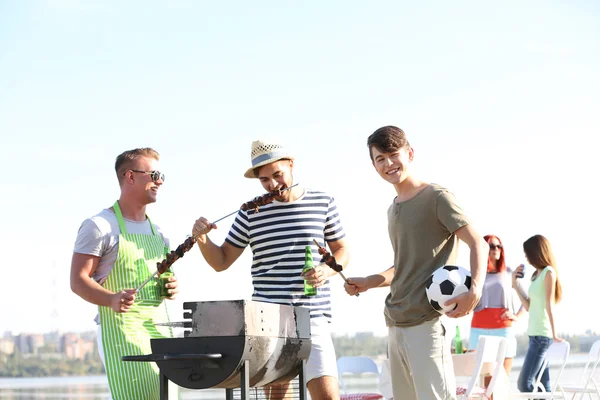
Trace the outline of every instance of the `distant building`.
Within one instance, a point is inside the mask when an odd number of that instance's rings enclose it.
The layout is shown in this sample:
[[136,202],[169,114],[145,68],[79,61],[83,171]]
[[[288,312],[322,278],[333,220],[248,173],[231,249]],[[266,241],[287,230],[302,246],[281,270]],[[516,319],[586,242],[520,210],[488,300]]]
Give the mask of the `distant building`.
[[44,336],[41,334],[21,334],[14,337],[14,345],[21,353],[26,354],[38,354],[38,350],[45,345]]
[[87,354],[94,352],[94,341],[84,339],[75,333],[67,333],[62,336],[60,342],[60,348],[66,357],[70,359],[79,359],[83,360]]
[[10,355],[14,353],[15,345],[12,339],[13,338],[0,338],[0,353]]

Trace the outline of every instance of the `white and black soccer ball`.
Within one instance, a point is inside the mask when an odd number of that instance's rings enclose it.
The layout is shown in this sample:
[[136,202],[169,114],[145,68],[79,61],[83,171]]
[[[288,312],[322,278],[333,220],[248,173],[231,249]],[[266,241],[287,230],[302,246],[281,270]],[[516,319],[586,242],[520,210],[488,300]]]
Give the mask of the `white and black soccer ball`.
[[468,292],[471,286],[471,275],[470,271],[462,267],[451,265],[446,265],[436,270],[430,277],[426,287],[426,292],[429,303],[435,310],[443,314],[454,309],[457,305],[444,306],[445,302],[463,293]]

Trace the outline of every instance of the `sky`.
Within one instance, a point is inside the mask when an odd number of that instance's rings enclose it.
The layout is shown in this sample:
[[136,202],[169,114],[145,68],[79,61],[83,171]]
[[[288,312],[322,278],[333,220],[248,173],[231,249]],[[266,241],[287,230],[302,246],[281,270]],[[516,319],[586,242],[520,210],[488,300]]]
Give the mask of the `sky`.
[[[394,260],[387,231],[386,211],[396,192],[375,173],[366,148],[367,136],[383,125],[397,125],[405,131],[415,151],[414,172],[420,178],[449,188],[481,234],[495,234],[503,240],[509,266],[523,263],[522,241],[535,234],[543,234],[552,242],[565,295],[557,310],[557,331],[567,334],[600,331],[600,320],[594,307],[600,274],[592,256],[597,248],[596,147],[600,124],[600,3],[593,1],[455,1],[202,2],[33,0],[24,2],[0,1],[0,167],[4,171],[0,197],[1,221],[0,238],[4,265],[0,332],[91,331],[96,308],[71,292],[69,285],[70,260],[80,222],[112,204],[120,196],[113,161],[123,150],[151,146],[161,154],[161,170],[167,175],[156,202],[146,210],[170,239],[173,248],[184,241],[200,215],[215,221],[264,191],[258,182],[242,177],[249,164],[252,140],[274,140],[288,146],[296,156],[295,180],[305,187],[327,191],[336,198],[352,255],[345,276],[364,276],[386,270]],[[183,319],[183,302],[251,298],[249,248],[227,272],[213,272],[195,247],[173,266],[180,282],[180,296],[168,305],[174,320]],[[346,296],[340,277],[333,278],[333,332],[341,335],[367,331],[386,335],[383,311],[387,288],[374,289],[358,297]],[[220,244],[234,219],[221,220],[211,238]],[[468,247],[460,248],[460,264],[468,267]],[[454,322],[467,328],[470,316]],[[516,324],[517,331],[525,331],[526,320]]]

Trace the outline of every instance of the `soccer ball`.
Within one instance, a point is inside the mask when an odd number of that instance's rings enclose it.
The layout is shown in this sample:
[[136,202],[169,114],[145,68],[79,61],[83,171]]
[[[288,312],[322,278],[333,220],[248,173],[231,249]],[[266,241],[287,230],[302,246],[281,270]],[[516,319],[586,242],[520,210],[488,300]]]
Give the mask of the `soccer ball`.
[[429,303],[434,309],[442,314],[452,310],[457,307],[457,303],[449,306],[444,306],[445,302],[463,293],[468,292],[471,286],[471,273],[466,269],[458,266],[446,265],[436,270],[430,277],[426,287],[426,293]]

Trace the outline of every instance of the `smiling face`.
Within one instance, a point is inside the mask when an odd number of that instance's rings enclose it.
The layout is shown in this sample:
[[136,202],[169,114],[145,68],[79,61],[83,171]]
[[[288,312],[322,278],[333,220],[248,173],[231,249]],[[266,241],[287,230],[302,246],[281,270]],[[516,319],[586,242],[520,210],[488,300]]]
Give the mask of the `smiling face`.
[[158,179],[157,181],[153,181],[149,173],[134,172],[133,170],[149,172],[159,170],[159,161],[150,157],[140,157],[135,160],[130,169],[126,171],[127,182],[129,185],[129,194],[141,204],[148,204],[156,202],[159,188],[163,183],[163,179]]
[[372,162],[376,170],[383,179],[393,184],[398,184],[406,180],[409,175],[409,166],[414,157],[414,150],[410,147],[405,147],[389,152],[383,152],[376,147],[372,147],[371,152],[373,161]]
[[[272,192],[292,186],[293,182],[293,160],[280,160],[260,167],[257,172],[257,177],[264,189],[268,192]],[[284,192],[279,196],[274,197],[275,200],[285,202],[289,201],[292,192],[289,190]]]

